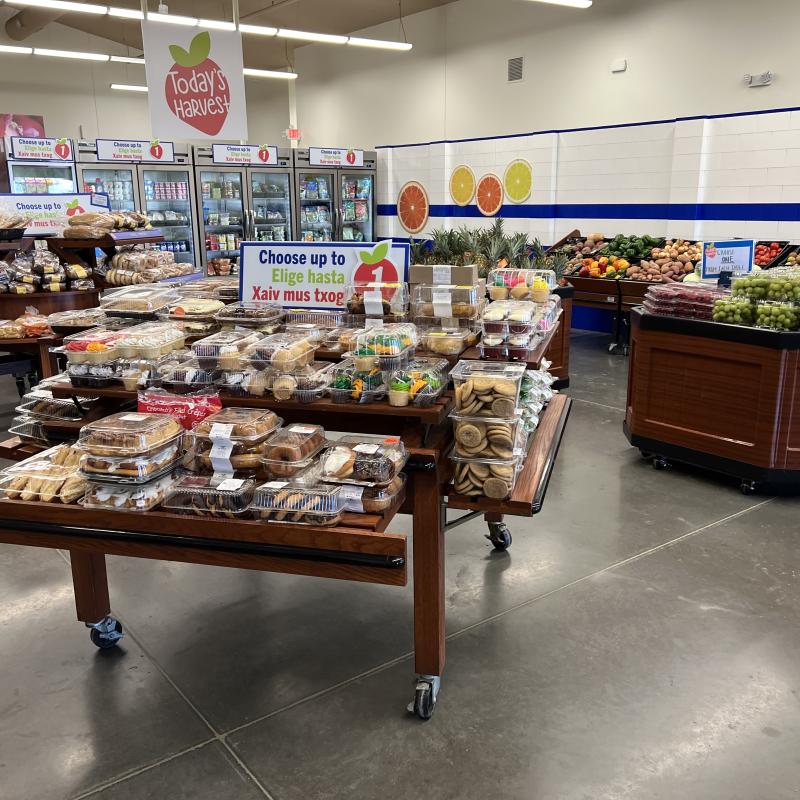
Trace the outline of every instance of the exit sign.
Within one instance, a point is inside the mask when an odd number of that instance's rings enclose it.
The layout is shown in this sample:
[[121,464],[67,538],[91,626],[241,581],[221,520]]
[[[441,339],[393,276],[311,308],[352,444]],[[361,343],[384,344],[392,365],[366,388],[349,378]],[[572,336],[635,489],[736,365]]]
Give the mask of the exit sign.
[[285,135],[287,139],[295,141],[299,141],[302,136],[302,131],[299,129],[291,127],[285,130]]

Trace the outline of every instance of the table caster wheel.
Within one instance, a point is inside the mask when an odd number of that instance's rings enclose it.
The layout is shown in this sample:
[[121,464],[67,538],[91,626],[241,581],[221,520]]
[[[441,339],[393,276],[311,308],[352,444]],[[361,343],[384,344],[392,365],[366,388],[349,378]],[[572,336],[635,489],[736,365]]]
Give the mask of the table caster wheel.
[[669,462],[663,457],[659,456],[655,456],[652,460],[652,464],[654,469],[659,470],[667,470],[670,466]]
[[629,347],[628,345],[624,345],[623,348],[623,355],[627,357],[629,354]]
[[613,355],[616,351],[619,345],[616,343],[612,343],[608,345],[608,353]]
[[740,486],[740,490],[742,494],[746,495],[750,495],[755,494],[757,490],[757,486],[755,481],[742,481]]
[[90,638],[93,644],[102,650],[109,649],[116,646],[124,635],[121,623],[113,617],[108,616],[99,622],[94,624],[86,623],[90,630]]
[[650,452],[643,449],[640,449],[640,454],[642,458],[646,460],[650,460],[654,457],[653,453]]
[[490,541],[496,550],[505,552],[512,543],[512,536],[506,524],[502,522],[489,522],[489,532],[486,536]]
[[414,701],[408,707],[409,712],[413,713],[421,720],[426,721],[431,718],[435,709],[441,679],[437,676],[420,676],[416,683]]

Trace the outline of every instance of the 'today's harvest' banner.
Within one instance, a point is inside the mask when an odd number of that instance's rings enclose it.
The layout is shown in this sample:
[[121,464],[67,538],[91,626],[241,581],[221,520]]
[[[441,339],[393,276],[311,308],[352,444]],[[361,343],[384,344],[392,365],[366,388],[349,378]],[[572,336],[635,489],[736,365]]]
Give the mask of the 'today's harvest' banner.
[[406,282],[410,257],[409,244],[397,244],[388,240],[378,243],[309,243],[305,242],[267,243],[242,243],[241,248],[240,271],[240,296],[243,301],[269,302],[286,307],[342,309],[347,299],[345,295],[347,284],[375,282]]
[[161,139],[233,139],[246,140],[247,128],[241,34],[236,31],[203,30],[197,34],[194,29],[143,21],[142,28],[152,135]]
[[26,230],[26,235],[43,235],[58,236],[68,224],[69,217],[89,211],[109,211],[108,195],[104,193],[71,193],[46,195],[39,194],[27,195],[0,194],[0,213],[17,214],[32,219]]

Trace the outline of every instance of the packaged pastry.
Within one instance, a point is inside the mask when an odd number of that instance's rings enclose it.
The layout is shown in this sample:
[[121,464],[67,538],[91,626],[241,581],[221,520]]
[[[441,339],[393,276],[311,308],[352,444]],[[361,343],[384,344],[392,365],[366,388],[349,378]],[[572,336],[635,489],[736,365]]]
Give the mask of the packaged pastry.
[[48,444],[49,440],[47,434],[44,429],[42,419],[24,414],[13,418],[12,423],[8,430],[9,433],[18,437],[21,441],[36,444]]
[[441,394],[447,382],[446,374],[448,365],[447,361],[443,359],[432,359],[420,358],[413,360],[405,369],[392,372],[388,382],[388,397],[390,405],[400,407],[406,406],[411,403],[420,407],[430,407]]
[[370,318],[384,318],[394,315],[406,315],[409,309],[409,297],[407,284],[403,283],[368,282],[354,282],[345,287],[346,306],[348,313],[356,315],[363,315]]
[[342,511],[340,500],[340,487],[321,484],[313,487],[298,486],[286,481],[270,481],[256,488],[251,506],[252,515],[256,518],[273,522],[328,526],[337,524],[341,520]]
[[15,281],[13,281],[8,284],[8,293],[13,294],[32,294],[38,291],[38,285],[34,285],[30,283]]
[[101,325],[106,321],[105,313],[99,308],[70,310],[52,313],[47,318],[48,324],[54,333],[61,335],[74,333]]
[[489,333],[484,333],[481,342],[477,345],[481,358],[500,360],[506,360],[509,354],[504,335],[499,334]]
[[465,416],[453,413],[451,416],[453,423],[455,444],[454,449],[456,455],[469,458],[495,458],[505,460],[510,460],[526,453],[527,433],[520,424],[521,416],[514,418]]
[[116,364],[113,362],[105,364],[71,363],[67,364],[67,374],[71,384],[77,388],[105,388],[117,384],[120,373]]
[[200,366],[205,369],[214,369],[235,370],[240,368],[244,365],[243,354],[250,346],[258,342],[262,336],[256,332],[248,331],[230,330],[217,333],[192,343],[191,349]]
[[25,313],[18,317],[17,320],[23,327],[25,336],[33,338],[48,335],[50,331],[48,324],[47,317],[40,314],[35,308],[28,307]]
[[120,356],[116,345],[123,333],[100,328],[96,328],[63,337],[63,350],[69,364],[104,364],[115,360]]
[[490,303],[484,310],[481,318],[484,334],[494,334],[506,336],[512,333],[533,333],[537,327],[534,319],[537,312],[537,307],[535,303],[526,301],[515,301],[498,301]]
[[557,284],[555,273],[549,270],[499,268],[490,271],[487,278],[487,289],[491,300],[514,300],[540,302],[545,302]]
[[68,225],[72,227],[90,226],[104,229],[108,231],[115,229],[115,222],[114,218],[110,213],[100,212],[85,212],[71,216],[68,221]]
[[50,276],[65,276],[65,272],[56,254],[44,249],[35,249],[33,253],[31,268],[34,273],[46,278]]
[[249,507],[252,501],[256,482],[251,478],[235,478],[231,476],[214,474],[210,476],[192,475],[185,475],[172,485],[162,505],[164,510],[176,513],[203,516],[234,518],[242,518],[249,515]]
[[0,498],[7,500],[35,501],[67,504],[77,501],[85,492],[87,484],[77,471],[80,450],[74,446],[64,444],[52,448],[11,466],[0,473]]
[[215,384],[220,391],[230,395],[240,396],[263,397],[272,384],[274,379],[273,373],[266,370],[259,370],[252,367],[246,367],[238,370],[219,371]]
[[206,369],[200,365],[198,359],[190,358],[163,372],[160,385],[169,392],[180,395],[184,395],[199,392],[203,392],[214,386],[220,375],[219,371]]
[[288,478],[309,467],[326,445],[325,431],[321,426],[295,423],[278,431],[263,445],[261,459],[262,471],[269,479],[279,479]]
[[182,426],[169,415],[137,412],[121,412],[87,424],[80,431],[79,440],[80,446],[87,452],[96,456],[115,456],[142,455],[156,451],[180,439],[182,432]]
[[283,313],[280,307],[260,302],[240,301],[225,306],[216,312],[215,318],[218,322],[231,325],[239,325],[249,327],[253,325],[263,325],[269,323],[275,323],[281,320]]
[[25,338],[25,330],[20,322],[9,320],[0,320],[0,339],[4,339]]
[[120,359],[117,363],[117,379],[127,391],[157,387],[162,385],[164,375],[178,367],[182,363],[187,360],[186,351],[177,351],[157,359]]
[[188,297],[183,297],[181,300],[169,306],[168,313],[169,318],[181,320],[185,319],[204,320],[213,320],[215,314],[221,309],[225,307],[221,300],[206,298]]
[[472,319],[477,317],[479,313],[481,296],[482,292],[479,284],[465,286],[449,285],[430,285],[423,284],[415,286],[412,304],[412,315],[416,318],[446,320],[456,318],[465,318]]
[[186,318],[179,320],[171,317],[171,322],[174,324],[183,332],[186,343],[190,343],[217,333],[221,330],[220,324],[214,321],[203,320],[191,318]]
[[311,325],[320,330],[331,331],[341,328],[346,324],[347,313],[341,310],[327,309],[287,309],[284,313],[284,321],[286,325],[298,324]]
[[455,386],[455,405],[457,412],[465,416],[490,416],[506,418],[515,418],[517,410],[520,387],[526,369],[524,364],[512,364],[462,360],[451,371],[450,376]]
[[137,358],[154,360],[184,347],[185,339],[184,333],[178,326],[168,322],[145,322],[127,329],[120,332],[116,344],[119,356],[125,358]]
[[69,288],[74,291],[89,291],[96,288],[95,282],[91,277],[86,279],[77,279],[70,281]]
[[417,335],[416,326],[411,324],[393,324],[378,328],[373,328],[360,332],[356,337],[354,345],[350,353],[358,370],[368,370],[378,366],[381,370],[401,369],[410,360],[417,342]]
[[35,418],[48,419],[56,419],[80,421],[95,403],[97,398],[63,399],[54,397],[49,389],[39,386],[24,395],[19,405],[15,410],[19,413],[28,415]]
[[517,477],[522,468],[522,463],[520,459],[508,460],[485,458],[464,458],[453,455],[454,467],[453,487],[456,493],[470,497],[478,497],[482,496],[490,499],[503,500],[510,496],[516,483]]
[[397,437],[361,434],[341,437],[334,446],[323,454],[321,476],[324,481],[379,486],[388,485],[401,470],[405,464],[408,456],[402,441]]
[[97,456],[87,452],[81,457],[79,466],[81,474],[88,479],[99,481],[107,481],[123,483],[145,483],[177,467],[181,458],[180,440],[176,439],[163,448],[145,455],[131,456]]
[[293,400],[303,403],[309,403],[319,399],[324,395],[330,385],[332,372],[334,365],[330,362],[319,362],[315,361],[291,373],[275,373],[270,385],[271,392],[275,400],[282,401]]
[[380,514],[395,505],[399,505],[404,497],[406,478],[404,474],[400,472],[387,486],[365,486],[349,484],[342,484],[340,495],[343,510],[357,513]]
[[426,331],[423,338],[424,346],[428,351],[441,355],[458,356],[469,346],[471,332],[466,328],[431,328]]
[[163,501],[172,485],[177,481],[177,473],[168,473],[162,477],[143,484],[119,484],[91,482],[81,504],[86,508],[101,509],[119,511],[148,511],[154,509]]
[[364,370],[356,369],[354,359],[346,358],[332,368],[330,385],[328,391],[334,403],[369,403],[378,401],[385,398],[387,390],[384,373],[376,367]]
[[175,291],[159,286],[132,286],[117,290],[101,298],[100,304],[106,314],[110,316],[140,316],[151,317],[163,311],[178,299]]
[[270,367],[283,372],[290,373],[311,363],[314,357],[315,345],[307,336],[300,334],[291,334],[281,333],[264,337],[250,347],[246,352],[247,360],[255,367],[261,369]]
[[107,228],[85,225],[70,225],[62,231],[63,238],[76,239],[104,239],[110,232]]
[[82,264],[72,263],[74,264],[69,264],[64,267],[64,271],[66,275],[71,281],[89,279],[93,272],[91,268]]

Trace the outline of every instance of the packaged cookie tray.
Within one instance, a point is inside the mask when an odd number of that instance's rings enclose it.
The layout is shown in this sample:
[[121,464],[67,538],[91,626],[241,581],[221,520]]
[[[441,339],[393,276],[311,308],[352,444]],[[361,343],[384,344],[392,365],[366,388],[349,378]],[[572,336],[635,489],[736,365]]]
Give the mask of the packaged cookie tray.
[[136,456],[96,456],[86,453],[81,456],[79,466],[80,474],[88,480],[104,482],[135,484],[146,483],[171,471],[179,464],[182,455],[180,440],[176,440],[160,450],[146,455]]
[[256,482],[251,478],[236,478],[224,475],[203,476],[199,475],[185,475],[177,480],[170,488],[162,504],[162,510],[174,513],[227,518],[243,518],[249,516],[249,507],[252,501]]
[[261,469],[266,478],[278,480],[293,477],[316,462],[319,455],[327,445],[324,429],[319,425],[293,424],[276,432],[263,446],[261,452]]
[[8,467],[0,473],[0,499],[13,500],[70,503],[74,502],[83,495],[86,489],[86,482],[76,473],[80,452],[76,446],[64,444],[49,449]]
[[79,445],[84,451],[97,456],[144,456],[156,452],[181,439],[184,429],[172,416],[165,414],[134,412],[120,412],[84,425],[79,433]]
[[154,509],[163,501],[172,485],[178,480],[179,475],[177,471],[143,484],[131,485],[89,482],[85,497],[79,502],[84,508],[120,511],[149,511]]
[[496,363],[484,361],[462,360],[452,369],[450,375],[455,387],[455,407],[459,413],[469,416],[479,416],[491,414],[498,417],[515,418],[517,410],[520,386],[527,367],[523,364]]
[[8,430],[9,433],[20,438],[24,442],[28,442],[36,444],[48,444],[49,440],[44,430],[43,424],[43,420],[26,415],[21,415],[13,418],[12,423]]
[[209,442],[229,442],[241,448],[238,452],[253,452],[275,432],[283,424],[283,420],[272,411],[264,409],[236,408],[225,408],[210,415],[193,427],[192,433],[199,440],[205,440]]
[[250,508],[253,517],[271,522],[324,526],[335,525],[340,522],[343,511],[340,500],[340,487],[323,484],[311,487],[295,485],[291,481],[268,481],[256,488]]
[[76,402],[71,399],[54,398],[50,390],[37,388],[23,396],[21,403],[15,410],[18,414],[22,414],[38,419],[56,419],[80,421],[96,402],[98,398],[81,398]]
[[48,317],[48,324],[56,335],[68,335],[101,325],[106,319],[105,314],[100,308],[90,309],[70,310],[52,313]]
[[454,412],[450,414],[453,426],[455,443],[454,448],[455,454],[462,457],[478,457],[511,460],[525,454],[527,447],[527,435],[520,416],[513,419],[497,417],[480,417],[464,416]]
[[523,466],[522,457],[509,461],[490,458],[465,458],[451,453],[450,457],[454,464],[454,472],[452,483],[455,493],[470,497],[484,497],[496,500],[504,500],[511,496]]
[[349,316],[345,311],[337,310],[290,309],[286,309],[284,317],[284,321],[287,326],[291,324],[312,324],[316,329],[329,330],[334,330],[348,325],[345,319]]
[[321,479],[326,482],[356,484],[368,486],[387,486],[403,468],[408,460],[408,454],[402,441],[398,437],[361,434],[343,436],[332,445],[321,457]]
[[279,307],[260,302],[240,301],[225,306],[215,313],[215,318],[219,323],[243,325],[272,323],[279,322],[283,316],[283,310]]

